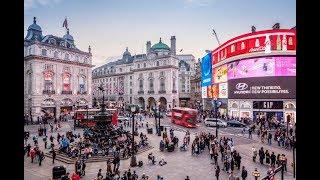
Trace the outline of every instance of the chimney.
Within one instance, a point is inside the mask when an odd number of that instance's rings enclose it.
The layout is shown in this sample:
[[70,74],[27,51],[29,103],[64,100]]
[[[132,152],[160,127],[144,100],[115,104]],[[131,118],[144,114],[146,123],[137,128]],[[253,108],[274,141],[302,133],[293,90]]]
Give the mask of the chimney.
[[151,41],[147,41],[146,46],[146,54],[149,54],[151,46]]
[[175,36],[171,36],[171,48],[170,46],[171,50],[171,54],[173,55],[176,55],[176,40]]

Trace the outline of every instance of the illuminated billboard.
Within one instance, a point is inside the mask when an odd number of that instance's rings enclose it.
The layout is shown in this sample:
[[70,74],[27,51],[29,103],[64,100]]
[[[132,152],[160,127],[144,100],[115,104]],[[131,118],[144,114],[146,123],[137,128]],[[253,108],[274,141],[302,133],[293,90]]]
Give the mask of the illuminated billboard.
[[208,54],[202,58],[201,65],[201,86],[203,87],[211,85],[212,81],[212,69],[211,54]]
[[201,87],[202,91],[201,96],[202,94],[202,98],[207,98],[207,87]]
[[219,86],[218,90],[219,88],[219,98],[228,98],[228,84],[226,83],[220,83]]
[[277,76],[275,77],[257,77],[251,78],[233,79],[228,81],[228,98],[233,99],[296,99],[296,76]]
[[296,58],[294,57],[263,57],[259,58],[252,58],[238,61],[232,62],[228,64],[228,80],[234,79],[245,78],[257,77],[278,76],[295,76],[296,74]]
[[226,82],[228,79],[228,68],[227,64],[220,66],[213,69],[213,78],[212,78],[214,83],[219,83]]

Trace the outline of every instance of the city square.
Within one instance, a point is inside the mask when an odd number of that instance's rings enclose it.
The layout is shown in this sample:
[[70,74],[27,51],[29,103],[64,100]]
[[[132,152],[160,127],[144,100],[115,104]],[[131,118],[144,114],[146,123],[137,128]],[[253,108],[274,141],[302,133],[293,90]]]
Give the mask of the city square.
[[[119,2],[105,2],[100,6],[96,2],[87,7],[86,2],[82,2],[75,7],[80,9],[84,7],[92,13],[87,15],[98,18],[89,22],[90,26],[98,26],[94,29],[89,28],[77,18],[85,18],[83,14],[63,16],[58,20],[52,20],[53,10],[48,8],[49,16],[42,13],[47,7],[43,3],[25,6],[24,70],[24,147],[24,179],[91,179],[136,179],[166,179],[170,180],[181,179],[227,179],[231,180],[242,179],[296,179],[296,46],[295,15],[277,20],[272,15],[265,23],[248,18],[243,24],[235,24],[227,17],[228,25],[242,30],[227,29],[218,31],[222,24],[192,27],[206,30],[207,34],[196,34],[202,43],[198,45],[194,38],[184,34],[192,30],[174,26],[168,28],[161,15],[154,17],[164,26],[150,25],[159,29],[151,31],[146,28],[144,33],[133,35],[134,31],[119,33],[123,24],[130,16],[122,16],[120,12],[127,13],[139,19],[142,15],[131,10],[133,9],[103,12],[102,6],[119,8]],[[220,2],[198,1],[182,1],[172,2],[172,8],[183,3],[182,15],[189,8],[191,17],[195,10],[200,11],[204,8],[213,8],[226,5]],[[113,14],[115,18],[106,20],[106,24],[97,21],[103,16],[94,14],[100,12]],[[49,7],[57,6],[63,9],[73,5],[66,2],[56,2]],[[295,1],[282,3],[282,7],[290,4],[287,11],[291,13],[295,10]],[[159,7],[147,5],[149,9],[160,9],[167,6],[155,0]],[[108,33],[98,34],[104,25],[114,25],[108,29]],[[252,10],[262,6],[252,5]],[[181,22],[183,27],[191,22]],[[283,17],[279,11],[275,16]],[[178,13],[169,9],[169,13]],[[127,32],[131,38],[124,36]],[[137,8],[141,7],[130,3]]]

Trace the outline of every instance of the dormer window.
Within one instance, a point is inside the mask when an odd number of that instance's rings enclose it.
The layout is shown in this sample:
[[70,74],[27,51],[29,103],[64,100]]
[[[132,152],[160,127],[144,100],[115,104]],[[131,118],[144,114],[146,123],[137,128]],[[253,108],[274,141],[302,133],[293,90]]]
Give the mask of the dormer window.
[[42,49],[42,56],[47,56],[47,50],[46,49]]
[[65,60],[69,60],[69,54],[65,54]]
[[54,38],[50,38],[52,39],[49,39],[49,43],[55,45],[56,45],[56,40]]
[[58,52],[56,50],[54,53],[54,58],[58,58]]

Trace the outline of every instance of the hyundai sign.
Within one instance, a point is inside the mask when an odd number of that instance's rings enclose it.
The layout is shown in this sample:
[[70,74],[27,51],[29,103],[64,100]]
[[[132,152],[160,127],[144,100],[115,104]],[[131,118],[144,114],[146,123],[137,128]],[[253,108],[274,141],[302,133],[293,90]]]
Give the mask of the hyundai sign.
[[292,76],[279,76],[277,77],[259,77],[251,78],[233,79],[228,81],[228,98],[233,99],[296,99],[296,77]]
[[212,66],[211,57],[211,53],[208,54],[202,58],[201,65],[201,85],[202,87],[206,86],[210,86],[212,82]]

